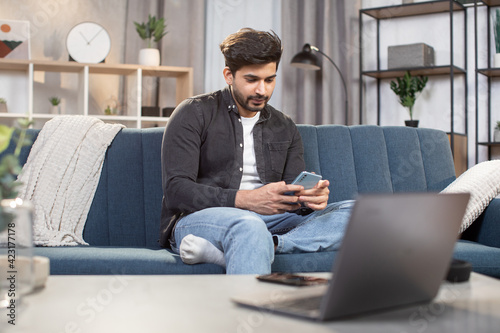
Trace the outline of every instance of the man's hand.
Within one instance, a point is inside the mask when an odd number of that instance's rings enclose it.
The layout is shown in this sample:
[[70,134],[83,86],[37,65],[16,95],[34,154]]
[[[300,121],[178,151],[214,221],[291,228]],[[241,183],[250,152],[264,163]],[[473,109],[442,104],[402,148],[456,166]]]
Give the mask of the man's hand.
[[329,192],[329,180],[320,180],[317,185],[313,188],[308,190],[303,190],[294,194],[298,197],[298,201],[304,203],[308,207],[314,210],[321,210],[326,208],[328,202]]
[[[299,202],[299,198],[297,194],[302,193],[307,194],[314,189],[305,191],[302,185],[288,185],[283,181],[280,182],[270,183],[254,190],[241,190],[237,192],[235,202],[235,207],[252,211],[264,215],[280,214],[289,211],[295,210],[301,207]],[[285,192],[295,192],[295,195],[286,195]]]

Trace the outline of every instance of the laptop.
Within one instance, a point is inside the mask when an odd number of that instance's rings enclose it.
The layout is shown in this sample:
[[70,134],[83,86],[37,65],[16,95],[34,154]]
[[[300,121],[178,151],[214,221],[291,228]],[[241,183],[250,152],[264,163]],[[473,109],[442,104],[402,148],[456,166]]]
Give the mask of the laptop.
[[231,298],[236,304],[285,314],[319,320],[330,320],[361,315],[430,302],[436,295],[449,267],[461,224],[470,195],[466,193],[447,194],[429,193],[406,193],[400,194],[361,195],[354,205],[342,244],[332,269],[332,277],[328,285],[301,287],[288,290],[277,289],[262,295],[250,295]]

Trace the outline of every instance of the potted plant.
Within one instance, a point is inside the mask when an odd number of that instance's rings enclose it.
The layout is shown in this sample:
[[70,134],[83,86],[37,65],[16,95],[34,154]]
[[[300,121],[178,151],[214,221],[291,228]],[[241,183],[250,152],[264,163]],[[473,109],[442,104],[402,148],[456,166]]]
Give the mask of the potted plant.
[[493,28],[495,43],[495,48],[496,52],[494,58],[494,66],[496,67],[500,67],[500,9],[496,9],[495,12],[495,17],[493,20]]
[[413,127],[418,127],[418,120],[413,120],[413,109],[416,99],[418,95],[424,88],[429,78],[425,76],[413,77],[408,70],[402,78],[396,78],[396,81],[391,81],[390,86],[392,90],[399,98],[399,103],[408,109],[410,117],[410,120],[405,121],[406,126]]
[[[27,119],[19,119],[18,122],[19,126],[17,135],[14,135],[16,130],[15,128],[0,124],[0,154],[4,152],[9,146],[11,141],[15,140],[16,144],[14,152],[11,154],[5,154],[0,161],[0,201],[7,199],[12,199],[17,197],[17,188],[19,184],[17,181],[17,176],[21,170],[19,163],[19,158],[22,147],[30,144],[30,141],[27,137],[26,131],[32,122]],[[5,229],[9,221],[8,217],[3,212],[1,204],[0,207],[0,232]]]
[[7,107],[6,100],[4,98],[0,98],[0,112],[2,113],[6,113],[7,111]]
[[493,141],[496,142],[500,142],[500,121],[498,121],[497,120],[496,125],[494,129],[494,134]]
[[[27,119],[20,119],[16,122],[20,125],[15,129],[5,125],[0,125],[0,153],[4,153],[0,158],[0,254],[7,259],[0,261],[0,269],[3,273],[7,270],[15,271],[15,277],[16,293],[7,293],[6,284],[2,281],[0,285],[0,308],[5,307],[31,291],[34,285],[33,256],[32,249],[33,245],[32,238],[33,222],[32,218],[33,212],[33,206],[29,201],[18,199],[18,188],[20,184],[17,177],[21,170],[19,159],[22,147],[30,144],[26,131],[32,122]],[[6,152],[11,142],[16,142],[12,152]]]
[[117,115],[118,111],[117,113],[117,108],[115,107],[111,107],[110,105],[106,105],[108,106],[104,109],[104,114],[107,115]]
[[167,33],[165,30],[166,26],[163,18],[158,19],[154,16],[149,15],[147,22],[142,23],[134,22],[137,31],[139,35],[143,40],[147,41],[147,48],[140,50],[139,57],[139,64],[143,65],[152,66],[156,66],[160,65],[160,54],[158,49],[153,47],[153,42],[158,43]]
[[49,101],[51,104],[51,108],[49,113],[54,114],[60,114],[60,102],[61,102],[60,98],[56,97],[51,97],[50,96]]

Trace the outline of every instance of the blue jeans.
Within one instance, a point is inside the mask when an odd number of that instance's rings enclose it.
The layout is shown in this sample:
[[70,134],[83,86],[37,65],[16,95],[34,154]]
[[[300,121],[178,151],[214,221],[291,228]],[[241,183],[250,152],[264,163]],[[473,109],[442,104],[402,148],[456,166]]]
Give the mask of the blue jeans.
[[341,243],[354,201],[350,200],[330,204],[324,209],[304,216],[293,213],[286,213],[274,215],[262,215],[249,211],[236,208],[222,207],[208,208],[188,215],[179,220],[174,230],[175,243],[172,244],[172,249],[179,254],[178,246],[186,235],[191,234],[208,240],[224,253],[227,274],[270,274],[275,252],[273,236],[277,239],[276,253],[289,253],[330,251],[337,250]]

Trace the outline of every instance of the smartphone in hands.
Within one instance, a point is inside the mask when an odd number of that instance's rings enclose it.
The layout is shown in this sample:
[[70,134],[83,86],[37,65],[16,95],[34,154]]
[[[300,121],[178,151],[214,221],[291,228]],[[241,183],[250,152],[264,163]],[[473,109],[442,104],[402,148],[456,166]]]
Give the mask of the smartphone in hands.
[[327,279],[310,276],[301,275],[288,273],[270,273],[272,274],[260,275],[256,277],[260,281],[276,283],[295,286],[308,286],[328,283],[330,281]]
[[[312,173],[306,171],[302,171],[295,179],[291,184],[294,185],[301,185],[303,186],[305,190],[313,188],[322,178],[322,177],[323,176]],[[293,192],[285,192],[285,195],[292,195],[295,193]]]
[[306,190],[309,189],[313,188],[322,178],[322,176],[310,172],[304,171],[302,171],[295,179],[291,184],[296,185],[302,185]]

